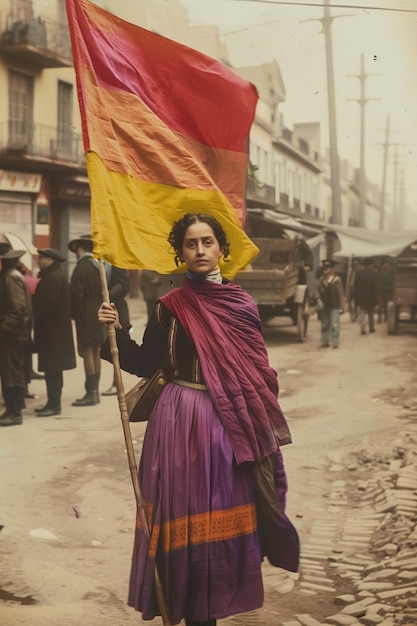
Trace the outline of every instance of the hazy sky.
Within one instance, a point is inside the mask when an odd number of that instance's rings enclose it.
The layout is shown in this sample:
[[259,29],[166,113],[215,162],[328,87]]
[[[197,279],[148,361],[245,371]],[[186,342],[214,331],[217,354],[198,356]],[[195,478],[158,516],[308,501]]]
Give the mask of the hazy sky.
[[[366,72],[365,98],[375,98],[366,104],[366,166],[368,178],[378,183],[382,182],[383,145],[388,114],[391,128],[390,138],[393,145],[389,161],[392,179],[396,151],[398,151],[398,172],[404,170],[408,200],[413,199],[417,218],[417,74],[415,67],[417,56],[417,0],[370,0],[345,1],[331,0],[331,4],[347,8],[332,8],[330,14],[334,17],[332,31],[337,111],[338,145],[340,156],[347,159],[357,166],[360,161],[360,107],[356,101],[360,96],[360,81],[356,77],[360,72],[362,53]],[[319,2],[292,2],[267,2],[236,0],[182,0],[188,10],[190,23],[213,23],[218,25],[228,45],[231,61],[235,65],[253,65],[274,59],[279,63],[286,88],[286,103],[282,107],[286,125],[291,127],[294,122],[321,121],[323,128],[323,144],[328,147],[327,91],[324,37],[319,20],[324,14]],[[412,11],[408,12],[382,10],[388,7]]]
[[[365,97],[370,99],[365,108],[366,118],[366,172],[369,180],[382,184],[383,158],[383,146],[388,115],[390,118],[390,156],[388,164],[387,194],[393,191],[394,162],[397,162],[398,181],[403,175],[407,202],[415,207],[417,218],[417,73],[415,69],[417,58],[417,0],[331,0],[332,29],[339,155],[357,167],[360,162],[360,106],[356,101],[360,96],[360,81],[356,77],[360,72],[362,54],[366,73]],[[280,66],[286,89],[286,103],[281,106],[285,124],[291,128],[293,123],[319,121],[322,125],[322,150],[329,145],[325,43],[321,24],[318,20],[324,15],[321,1],[241,0],[182,0],[182,4],[186,7],[190,24],[216,24],[227,45],[231,63],[235,66],[255,65],[276,59]],[[129,0],[95,0],[125,18],[140,24],[141,5],[132,6]],[[176,0],[142,0],[142,5],[163,10]],[[191,45],[196,48],[203,47],[198,40]]]

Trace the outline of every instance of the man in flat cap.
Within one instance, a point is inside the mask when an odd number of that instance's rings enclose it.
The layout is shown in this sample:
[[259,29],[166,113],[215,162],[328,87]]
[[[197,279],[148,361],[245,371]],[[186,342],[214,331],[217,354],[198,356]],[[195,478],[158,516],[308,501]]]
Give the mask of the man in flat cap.
[[86,234],[68,242],[68,249],[77,255],[77,262],[70,279],[71,301],[71,314],[76,326],[78,355],[83,359],[85,374],[85,395],[72,403],[73,406],[89,406],[96,405],[99,401],[99,384],[101,367],[100,352],[101,345],[105,340],[106,332],[103,326],[98,320],[97,312],[102,302],[102,295],[98,263],[92,256],[93,244],[91,235]]
[[329,347],[331,341],[333,348],[338,348],[340,340],[340,315],[344,310],[344,294],[343,285],[340,277],[336,275],[335,270],[336,262],[330,259],[326,259],[322,261],[322,271],[318,285],[318,291],[322,306],[319,314],[321,325],[321,347]]
[[0,417],[0,426],[10,426],[23,424],[22,411],[25,405],[25,398],[27,385],[25,364],[27,346],[31,339],[32,311],[31,296],[23,276],[17,267],[20,258],[25,254],[24,250],[3,249],[0,255],[2,269],[0,273],[0,375],[3,397],[6,409]]
[[38,370],[45,373],[47,400],[45,405],[34,410],[38,417],[49,417],[61,414],[61,399],[63,384],[63,371],[76,368],[76,361],[72,327],[70,301],[70,286],[61,264],[67,259],[60,250],[51,248],[37,249],[39,271],[38,276],[39,280],[33,298],[34,336],[34,347],[33,351],[38,353]]

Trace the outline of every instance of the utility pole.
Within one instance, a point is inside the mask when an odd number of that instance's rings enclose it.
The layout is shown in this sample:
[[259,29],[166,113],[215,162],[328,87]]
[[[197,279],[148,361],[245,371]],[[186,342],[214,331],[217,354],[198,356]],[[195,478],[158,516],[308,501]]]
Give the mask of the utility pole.
[[365,158],[365,108],[367,103],[371,100],[375,100],[377,98],[365,98],[365,89],[366,79],[372,75],[365,75],[364,56],[362,53],[361,58],[361,71],[359,75],[353,76],[360,80],[360,98],[353,101],[358,102],[361,108],[361,113],[360,117],[361,121],[360,126],[360,157],[359,180],[359,196],[360,194],[359,218],[360,226],[365,228],[366,220],[367,179],[366,177]]
[[335,95],[332,35],[331,28],[333,19],[330,15],[329,0],[324,0],[324,17],[320,20],[322,24],[323,32],[325,36],[326,60],[328,95],[329,123],[330,161],[331,182],[332,196],[332,223],[338,224],[342,224],[341,192],[340,185],[340,165],[338,152]]
[[[342,224],[341,190],[340,185],[340,167],[337,142],[337,133],[334,76],[332,35],[331,28],[332,23],[335,18],[330,15],[329,0],[324,0],[324,14],[323,18],[316,20],[304,20],[307,21],[319,21],[322,25],[323,32],[325,36],[326,62],[327,78],[328,104],[329,120],[330,168],[332,199],[332,209],[331,222],[337,224]],[[348,17],[347,15],[337,17]]]
[[398,203],[398,152],[397,148],[395,152],[394,165],[394,171],[393,194],[393,202],[394,224],[394,228],[398,229],[399,220]]
[[385,205],[386,199],[386,191],[387,169],[388,156],[389,146],[390,124],[390,117],[388,114],[387,119],[385,132],[384,153],[383,167],[382,186],[381,194],[380,217],[380,222],[379,227],[382,232],[385,227],[386,209]]

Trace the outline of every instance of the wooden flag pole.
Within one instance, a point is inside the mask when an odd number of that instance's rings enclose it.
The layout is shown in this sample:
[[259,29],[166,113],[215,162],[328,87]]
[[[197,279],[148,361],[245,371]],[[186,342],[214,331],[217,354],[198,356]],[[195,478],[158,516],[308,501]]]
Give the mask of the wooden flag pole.
[[[108,326],[108,336],[114,371],[114,377],[116,385],[119,407],[127,454],[130,473],[136,501],[137,513],[139,515],[142,527],[149,542],[150,534],[149,527],[139,483],[134,447],[131,433],[122,377],[119,359],[119,353],[116,340],[116,333],[113,323]],[[155,590],[160,611],[164,626],[171,626],[167,611],[166,603],[161,582],[157,568],[156,563],[154,567],[155,585]],[[99,269],[103,302],[110,303],[105,269],[103,261],[99,259]]]

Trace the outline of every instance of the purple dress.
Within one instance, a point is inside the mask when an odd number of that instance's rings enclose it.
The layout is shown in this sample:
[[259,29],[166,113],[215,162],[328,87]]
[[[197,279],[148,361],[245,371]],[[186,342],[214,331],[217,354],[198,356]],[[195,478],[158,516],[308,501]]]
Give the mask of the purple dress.
[[[160,614],[154,587],[155,564],[161,580],[171,624],[178,624],[184,617],[198,621],[221,618],[260,608],[263,603],[263,588],[261,566],[264,554],[261,538],[262,530],[258,527],[254,494],[253,461],[238,462],[236,458],[246,454],[245,449],[236,450],[240,440],[230,434],[231,423],[223,421],[207,387],[215,385],[212,374],[206,370],[197,346],[201,344],[213,349],[210,341],[188,336],[178,318],[172,314],[173,300],[163,298],[157,305],[146,331],[142,346],[138,346],[125,334],[117,333],[121,367],[133,373],[148,375],[162,364],[172,380],[163,390],[150,416],[144,439],[139,469],[139,481],[147,515],[150,537],[143,531],[139,515],[137,521],[130,579],[128,604],[142,613],[143,619],[150,620]],[[296,532],[284,514],[287,483],[279,446],[275,444],[274,457],[276,493],[282,508],[284,525],[292,532]],[[282,545],[283,559],[295,571],[298,566],[298,551],[286,546]],[[223,350],[230,355],[234,351],[223,344]],[[242,291],[243,304],[248,296]],[[283,421],[278,424],[283,434]]]

